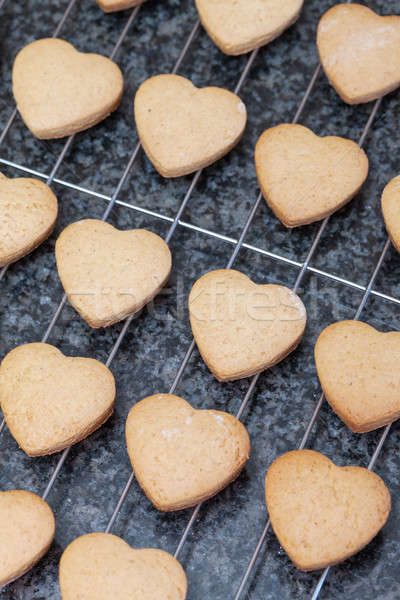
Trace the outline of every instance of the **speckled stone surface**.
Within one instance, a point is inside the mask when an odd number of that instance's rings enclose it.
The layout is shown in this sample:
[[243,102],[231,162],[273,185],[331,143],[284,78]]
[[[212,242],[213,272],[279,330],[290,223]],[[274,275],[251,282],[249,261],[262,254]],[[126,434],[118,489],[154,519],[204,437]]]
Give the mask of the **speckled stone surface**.
[[[124,422],[132,404],[146,395],[168,391],[191,340],[186,301],[191,284],[207,270],[225,265],[258,193],[253,163],[253,147],[263,129],[292,119],[318,62],[314,38],[318,19],[334,2],[330,0],[307,0],[299,23],[259,52],[240,94],[248,107],[249,123],[242,141],[230,155],[204,172],[182,217],[187,226],[179,226],[170,242],[174,263],[171,281],[163,293],[133,321],[112,366],[119,387],[115,415],[96,433],[72,449],[48,498],[57,518],[56,538],[49,553],[31,572],[5,589],[0,597],[9,600],[53,600],[59,598],[57,567],[61,551],[80,533],[104,530],[130,472],[124,439]],[[310,316],[305,337],[295,354],[261,376],[243,415],[253,446],[251,459],[237,482],[203,506],[180,556],[189,578],[189,600],[223,600],[233,598],[267,518],[263,487],[266,468],[279,454],[298,446],[320,394],[313,358],[313,345],[320,331],[332,321],[354,316],[363,291],[308,271],[299,290]],[[193,0],[149,0],[140,10],[115,58],[125,74],[126,86],[122,104],[115,114],[91,130],[78,135],[56,177],[106,196],[111,195],[138,140],[132,116],[133,93],[146,77],[171,70],[197,18]],[[373,272],[386,238],[380,207],[380,194],[385,184],[399,170],[399,91],[384,99],[365,146],[371,165],[370,177],[357,199],[331,218],[311,262],[312,267],[365,286]],[[101,217],[107,200],[54,183],[61,209],[55,233],[37,251],[10,267],[0,285],[0,356],[19,344],[41,339],[62,296],[53,253],[56,236],[67,224],[84,217]],[[400,502],[399,426],[394,424],[375,467],[392,491],[393,509],[387,526],[363,552],[330,572],[320,600],[399,600]],[[306,256],[319,225],[286,230],[262,202],[244,241],[265,253],[242,248],[234,265],[261,283],[294,284],[299,267],[272,258],[276,253],[299,264]],[[168,181],[160,177],[140,152],[109,219],[120,228],[145,227],[164,236],[191,182],[191,176]],[[10,79],[12,61],[17,51],[31,40],[52,34],[67,5],[67,0],[6,0],[0,11],[0,129],[5,125],[13,109]],[[174,552],[192,511],[164,514],[156,512],[134,481],[113,531],[137,547],[155,546]],[[270,531],[243,597],[250,600],[310,598],[320,574],[303,574],[295,570]],[[322,73],[299,121],[319,133],[342,135],[358,140],[373,106],[344,106]],[[110,53],[129,16],[129,11],[104,16],[93,0],[77,0],[60,34],[82,50]],[[307,446],[322,451],[339,464],[367,465],[382,432],[353,435],[324,404]],[[234,88],[248,57],[224,57],[201,28],[178,71],[198,84]],[[197,406],[237,412],[250,381],[220,384],[211,376],[195,350],[176,392]],[[0,489],[23,488],[42,494],[60,456],[28,459],[5,430],[0,439]],[[105,360],[123,325],[119,324],[105,330],[90,330],[69,305],[65,307],[49,339],[66,353]],[[0,150],[0,158],[49,174],[64,143],[36,141],[17,117]],[[381,330],[398,329],[400,305],[372,294],[366,305],[362,318]],[[400,257],[391,246],[374,287],[380,293],[400,299]],[[364,3],[383,14],[399,12],[398,0],[371,0]],[[23,175],[25,171],[0,164],[7,176]],[[221,233],[229,239],[219,239],[197,231],[197,227]]]

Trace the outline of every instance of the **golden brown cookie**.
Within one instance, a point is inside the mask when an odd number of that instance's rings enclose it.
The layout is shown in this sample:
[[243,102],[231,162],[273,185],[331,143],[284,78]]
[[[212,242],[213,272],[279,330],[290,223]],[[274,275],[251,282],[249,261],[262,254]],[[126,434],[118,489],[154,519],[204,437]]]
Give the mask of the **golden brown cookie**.
[[179,562],[166,552],[154,549],[133,549],[122,539],[114,535],[102,533],[92,533],[76,538],[65,550],[61,558],[59,575],[62,600],[185,600],[187,591],[187,582],[185,573]]
[[225,53],[231,55],[240,55],[266,44],[277,37],[298,19],[303,5],[303,0],[217,0],[196,0],[196,4],[202,24],[213,41]]
[[383,192],[381,202],[383,215],[388,233],[396,249],[400,252],[400,176],[397,176],[387,184]]
[[282,223],[288,227],[295,227],[323,219],[342,207],[358,193],[368,174],[368,159],[364,151],[354,142],[345,138],[330,136],[321,138],[304,126],[292,124],[283,124],[266,130],[259,138],[255,151],[255,166],[260,187],[267,203]]
[[123,10],[142,4],[145,0],[96,0],[96,1],[102,10],[107,13]]
[[224,412],[212,410],[195,410],[182,398],[168,394],[158,394],[144,399],[136,404],[130,411],[126,424],[126,437],[128,451],[137,480],[147,496],[157,509],[165,511],[179,510],[193,506],[215,495],[233,481],[237,477],[247,461],[250,453],[250,440],[245,427],[233,416]]
[[153,77],[145,81],[139,88],[135,96],[134,109],[136,124],[141,143],[148,157],[159,173],[165,177],[176,177],[188,174],[212,164],[230,151],[238,142],[244,131],[247,119],[245,106],[238,96],[229,91],[217,87],[197,88],[187,79],[181,76],[164,74]]
[[300,298],[286,287],[278,285],[257,285],[245,275],[235,270],[216,270],[208,273],[200,278],[194,285],[189,296],[189,311],[191,325],[194,337],[202,357],[208,367],[219,381],[230,381],[251,376],[272,366],[280,361],[296,348],[302,337],[306,323],[306,310]]
[[23,490],[13,490],[0,493],[0,588],[21,576],[32,568],[44,555],[48,550],[54,537],[55,529],[55,521],[53,513],[48,504],[37,495]]
[[352,431],[360,433],[374,430],[400,418],[400,332],[380,333],[368,324],[351,320],[334,323],[322,331],[315,346],[315,358],[318,375],[326,398],[333,409]]
[[112,415],[115,396],[115,386],[114,377],[107,367],[98,361],[88,358],[67,357],[55,347],[45,343],[31,343],[17,347],[6,355],[0,366],[0,403],[7,425],[20,447],[30,456],[39,456],[57,452],[83,439],[101,426]]
[[324,455],[311,450],[296,450],[280,456],[269,468],[266,478],[266,501],[272,526],[279,541],[297,568],[306,571],[321,569],[343,561],[358,552],[372,540],[386,523],[391,507],[390,493],[381,478],[367,469],[353,466],[338,467]]
[[30,178],[8,178],[0,173],[0,267],[15,262],[35,249],[51,234],[57,217],[58,207],[57,199],[49,187],[41,181]]
[[108,58],[97,54],[87,54],[79,52],[68,42],[54,38],[44,38],[28,44],[18,54],[15,60],[12,74],[13,92],[18,109],[23,120],[34,136],[40,139],[61,138],[84,130],[100,122],[119,106],[123,90],[123,76],[118,66]]
[[344,101],[349,104],[365,103],[378,98],[396,89],[400,84],[400,16],[379,16],[367,7],[359,4],[342,3],[333,7],[324,14],[318,25],[317,42],[320,58],[326,74],[332,85]]
[[136,312],[153,299],[168,280],[171,268],[171,254],[167,245],[159,236],[149,231],[139,229],[121,231],[102,221],[93,219],[87,219],[70,224],[58,238],[55,249],[58,272],[69,301],[90,326],[95,328],[108,326],[119,321]]

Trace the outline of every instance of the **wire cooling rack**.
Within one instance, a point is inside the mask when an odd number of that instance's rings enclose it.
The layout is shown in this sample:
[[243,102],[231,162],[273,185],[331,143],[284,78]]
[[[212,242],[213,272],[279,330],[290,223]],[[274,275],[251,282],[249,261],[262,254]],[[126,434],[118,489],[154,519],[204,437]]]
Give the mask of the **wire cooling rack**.
[[[85,531],[103,530],[121,535],[133,545],[165,547],[183,562],[189,577],[189,597],[194,599],[209,597],[210,599],[278,597],[374,598],[378,591],[378,583],[372,582],[368,575],[372,569],[376,569],[376,554],[380,552],[379,540],[370,548],[359,555],[360,557],[347,562],[347,567],[335,567],[330,575],[328,569],[317,575],[303,575],[293,569],[274,541],[275,547],[271,549],[271,538],[274,540],[269,521],[263,524],[266,512],[259,494],[254,503],[250,501],[256,485],[262,491],[262,477],[259,468],[253,468],[249,462],[249,479],[252,473],[256,475],[255,484],[246,480],[246,473],[227,490],[205,505],[199,505],[192,511],[183,511],[178,515],[159,515],[147,504],[136,484],[134,475],[125,458],[122,470],[117,460],[109,472],[103,463],[92,456],[112,438],[109,437],[114,424],[109,423],[92,437],[54,457],[42,458],[36,471],[32,461],[20,456],[5,427],[4,421],[0,424],[1,441],[3,445],[4,487],[23,487],[37,492],[44,487],[42,495],[54,507],[58,523],[69,511],[79,522],[83,514],[87,522],[98,509],[93,505],[93,494],[100,498],[103,517],[97,514],[92,528],[89,523],[77,528],[75,522],[56,536],[55,549],[31,574],[4,589],[3,595],[10,598],[54,598],[56,587],[54,587],[55,565],[66,542]],[[146,204],[146,195],[157,177],[143,157],[140,142],[134,145],[132,153],[121,164],[113,190],[101,193],[78,181],[77,172],[71,171],[74,159],[74,148],[93,133],[85,132],[53,144],[39,143],[39,152],[33,156],[42,158],[42,152],[47,151],[44,170],[39,160],[38,166],[32,166],[22,143],[28,136],[26,131],[17,138],[17,154],[23,156],[24,160],[13,160],[13,155],[5,143],[11,138],[10,148],[15,142],[13,132],[17,126],[23,130],[16,109],[9,108],[10,115],[0,133],[0,164],[13,175],[35,175],[62,192],[71,192],[87,198],[96,206],[105,202],[106,209],[98,216],[105,221],[113,218],[116,209],[128,209],[129,217],[120,217],[121,221],[116,223],[125,227],[129,226],[132,217],[136,226],[139,218],[150,219],[150,228],[157,229],[156,222],[168,227],[162,232],[167,243],[172,246],[173,254],[179,254],[178,248],[188,237],[197,241],[204,258],[205,253],[209,260],[200,260],[201,269],[196,278],[210,268],[237,267],[251,274],[254,269],[253,260],[270,261],[261,263],[258,280],[266,282],[269,278],[289,285],[291,270],[296,270],[295,284],[290,287],[296,292],[306,296],[305,300],[311,319],[318,312],[318,307],[311,310],[306,298],[317,300],[321,292],[311,285],[315,281],[322,281],[324,286],[333,286],[335,292],[328,301],[335,316],[337,307],[346,308],[346,314],[336,318],[368,319],[368,303],[377,300],[384,307],[384,313],[392,315],[400,301],[396,292],[377,286],[388,254],[391,252],[389,239],[367,248],[360,265],[365,278],[358,280],[336,269],[324,269],[317,262],[317,253],[329,232],[333,220],[336,237],[340,237],[338,231],[354,208],[352,206],[309,229],[303,247],[304,259],[280,251],[273,244],[251,243],[248,240],[261,212],[263,211],[263,231],[268,239],[268,228],[274,218],[268,213],[267,221],[261,193],[250,206],[243,225],[236,227],[235,236],[227,234],[224,228],[217,230],[204,226],[204,219],[184,220],[183,217],[200,193],[209,199],[214,197],[213,180],[218,180],[217,169],[228,169],[231,160],[233,164],[233,171],[228,174],[228,194],[241,174],[242,162],[235,160],[235,152],[207,172],[199,171],[192,178],[182,178],[183,194],[178,195],[175,210],[170,213]],[[235,413],[240,420],[246,416],[253,442],[253,453],[257,452],[256,461],[262,461],[264,471],[273,459],[283,451],[310,444],[340,462],[348,462],[350,458],[343,456],[342,447],[350,446],[353,441],[356,454],[351,453],[352,462],[361,464],[368,460],[364,457],[371,455],[367,468],[373,469],[385,446],[384,444],[390,430],[390,425],[383,430],[361,437],[352,436],[336,421],[326,428],[331,436],[327,445],[322,433],[313,443],[312,436],[320,428],[319,422],[335,418],[325,406],[323,394],[316,397],[317,381],[309,401],[317,400],[310,415],[287,422],[278,436],[277,450],[270,454],[261,447],[268,437],[264,431],[260,439],[252,435],[252,423],[255,430],[260,427],[275,429],[281,415],[268,412],[266,404],[262,414],[257,413],[257,426],[251,413],[250,399],[254,405],[260,398],[260,379],[267,390],[271,382],[268,378],[285,375],[285,362],[287,370],[295,364],[296,357],[294,356],[267,373],[255,376],[248,381],[225,385],[229,402],[234,395],[237,404]],[[101,347],[101,357],[114,371],[119,362],[129,366],[135,357],[130,356],[130,342],[127,343],[134,320],[136,324],[136,337],[145,336],[144,331],[147,324],[151,332],[152,324],[147,317],[142,321],[137,316],[130,317],[121,326],[112,328],[112,333],[89,332],[69,308],[65,294],[57,297],[61,287],[56,285],[50,304],[53,310],[44,316],[41,310],[38,331],[43,322],[49,323],[41,339],[59,345],[63,342],[62,327],[65,327],[67,317],[64,316],[69,311],[69,319],[78,322],[83,331],[68,329],[68,344],[73,347],[71,353],[81,354],[83,336],[89,337],[91,346]],[[130,12],[120,13],[118,16],[104,17],[91,6],[87,7],[85,1],[71,0],[62,15],[59,15],[53,37],[64,36],[69,39],[67,31],[78,27],[79,11],[89,9],[96,20],[96,26],[108,28],[104,35],[110,35],[110,27],[119,27],[120,32],[108,55],[118,62],[130,37],[145,35],[146,27],[159,16],[156,10],[152,15],[149,8],[150,3],[137,7]],[[174,369],[166,373],[165,381],[175,369],[175,374],[168,392],[179,392],[193,403],[190,393],[184,394],[180,389],[186,374],[190,383],[185,385],[188,391],[201,387],[197,382],[200,375],[206,378],[209,376],[203,365],[192,367],[199,362],[198,356],[193,361],[190,360],[195,351],[195,341],[190,341],[190,331],[179,332],[183,339],[168,348],[174,348]],[[227,63],[222,65],[233,74],[229,77],[237,82],[230,86],[237,94],[243,94],[251,78],[252,69],[262,73],[267,62],[271,61],[271,70],[283,48],[279,49],[279,41],[240,59],[226,59]],[[372,106],[345,108],[337,99],[331,89],[324,87],[316,102],[318,103],[323,92],[329,94],[343,114],[347,112],[347,128],[351,119],[361,124],[358,140],[361,147],[373,136],[377,121],[385,121],[391,110],[390,99],[383,112],[382,101],[375,102]],[[315,110],[313,99],[322,77],[320,64],[310,73],[308,82],[301,76],[300,83],[295,83],[301,98],[295,102],[291,101],[291,107],[296,105],[291,122],[301,122],[316,113],[308,112],[310,106]],[[186,70],[201,28],[192,7],[188,6],[188,16],[193,19],[182,39],[182,44],[170,73],[179,73],[184,65]],[[29,261],[34,261],[39,253],[39,260],[46,251],[46,244],[33,255],[8,268],[3,268],[0,273],[3,286],[11,285],[11,293],[15,292],[14,279],[23,276],[24,269],[29,269]],[[139,178],[138,172],[143,171],[145,184],[140,195],[136,188],[135,199],[141,201],[136,203],[121,199],[132,175]],[[128,405],[146,395],[146,384],[132,385],[129,377],[121,377],[129,401],[124,409],[126,416]],[[187,8],[172,0],[160,11],[161,17],[168,18],[169,27],[164,34],[168,36],[176,26],[173,15]],[[305,41],[310,46],[314,45],[314,35],[317,20],[332,3],[319,4],[307,17],[314,18]],[[7,330],[5,352],[18,343],[40,339],[37,334],[33,339],[26,339],[24,325],[19,331],[22,335],[17,339]],[[87,453],[89,470],[95,466],[90,480],[85,477],[85,470],[81,473],[74,472],[74,465],[79,465],[81,453]],[[386,584],[387,598],[400,598],[400,583],[398,585],[395,577]],[[220,58],[203,32],[198,52],[203,58],[210,49]],[[73,214],[63,226],[76,219],[93,216],[82,201],[76,215]],[[108,121],[111,121],[110,129],[94,128],[97,135],[115,136],[113,116]],[[132,506],[126,515],[126,506],[133,494],[135,504],[140,501],[142,508],[135,518]],[[28,291],[29,300],[25,302],[25,292],[14,303],[22,302],[22,310],[31,309],[34,298]],[[203,394],[209,390],[215,391],[222,396],[222,384],[209,383],[209,377],[203,389]],[[356,245],[351,235],[340,248],[341,252],[351,253]],[[108,483],[110,494],[105,496],[104,483],[98,476],[104,469],[112,479]],[[276,114],[270,123],[265,119],[264,128],[284,120],[283,115]],[[218,562],[212,559],[210,567],[204,569],[205,553],[218,557]],[[304,344],[308,363],[312,362],[312,343]],[[280,247],[285,236],[294,235],[280,227],[277,237],[280,239]],[[39,262],[33,274],[34,278],[49,267]],[[373,181],[374,202],[377,204],[381,188]],[[179,276],[168,291],[173,292],[174,288],[179,301]],[[241,257],[246,252],[250,258],[250,267],[242,266]],[[277,70],[278,85],[283,85],[284,74],[281,66]],[[116,422],[121,446],[123,446],[122,423]],[[296,33],[286,33],[289,43],[297,43]],[[162,355],[155,361],[156,371],[162,371]],[[317,334],[326,324],[317,319],[315,332]],[[253,95],[267,92],[268,88],[251,89]],[[378,563],[380,566],[383,560],[390,566],[392,558],[385,555]],[[6,11],[8,0],[0,0],[0,10]],[[342,123],[337,135],[349,135]],[[265,573],[264,562],[275,565],[275,572],[267,568]],[[344,571],[350,582],[343,586],[341,581]],[[174,181],[168,187],[168,192],[177,193]],[[289,387],[284,387],[285,393],[295,402]],[[286,580],[276,578],[282,567]],[[358,581],[355,589],[351,583],[356,572]],[[20,39],[16,51],[29,41]],[[243,152],[247,163],[252,160],[251,154]],[[191,248],[191,256],[197,257],[198,248]],[[74,496],[77,489],[84,508]],[[385,542],[394,544],[398,541],[393,536]],[[182,284],[185,290],[180,292],[182,296],[186,296],[187,282]],[[165,388],[150,388],[151,392],[165,391]],[[378,10],[381,8],[379,1],[370,7]],[[220,401],[210,397],[210,407]],[[397,473],[392,466],[389,475],[394,478]],[[351,292],[351,299],[342,300],[342,296]],[[166,299],[162,297],[156,303],[160,307]],[[245,99],[251,119],[251,104]],[[279,436],[289,443],[281,446]],[[230,257],[222,263],[220,254]],[[199,84],[207,85],[209,82],[203,78]],[[282,90],[282,106],[285,106],[285,96]],[[165,19],[158,24],[158,29],[165,25]],[[46,286],[42,286],[42,294],[48,293]],[[16,465],[11,457],[18,453]],[[237,552],[237,540],[240,539],[241,547]],[[220,520],[227,520],[227,530]],[[359,584],[363,572],[366,580]],[[11,311],[7,304],[2,312]],[[129,397],[130,390],[134,389],[134,397]],[[292,438],[302,441],[290,444]],[[293,29],[303,27],[301,21]],[[330,287],[322,288],[322,296]],[[131,143],[124,148],[124,157]],[[55,274],[47,276],[54,282]],[[201,537],[201,527],[207,532]],[[222,252],[214,244],[221,244]],[[270,437],[277,439],[276,431]],[[153,521],[149,529],[147,526],[148,521]],[[208,190],[206,187],[210,178],[211,183]],[[365,575],[364,563],[369,571]],[[221,186],[215,183],[220,194]],[[330,133],[321,129],[320,134]],[[225,248],[231,247],[231,255]],[[288,413],[293,417],[295,409]],[[303,437],[299,433],[305,427]],[[161,52],[159,47],[152,51]],[[211,211],[208,204],[206,213]],[[276,273],[271,265],[278,268]],[[211,61],[211,71],[215,64]],[[64,175],[59,175],[64,167]],[[277,395],[282,396],[282,388]],[[319,439],[323,447],[318,447]]]

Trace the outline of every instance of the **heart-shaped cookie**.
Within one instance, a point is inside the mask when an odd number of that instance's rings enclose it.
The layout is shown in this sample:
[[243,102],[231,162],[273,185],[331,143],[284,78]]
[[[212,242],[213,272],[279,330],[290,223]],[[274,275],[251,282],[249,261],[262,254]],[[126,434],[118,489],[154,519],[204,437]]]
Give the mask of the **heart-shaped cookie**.
[[57,199],[49,187],[39,180],[28,178],[21,178],[9,179],[0,173],[0,267],[16,261],[38,247],[52,232],[57,216],[58,208]]
[[235,270],[216,270],[208,273],[200,278],[194,285],[189,296],[189,312],[192,331],[202,357],[208,367],[219,381],[230,381],[250,376],[262,371],[280,361],[296,348],[302,337],[306,323],[306,310],[299,297],[286,287],[278,285],[256,285],[245,275]]
[[397,176],[388,183],[383,192],[381,202],[383,215],[385,222],[386,228],[393,243],[397,250],[400,252],[400,176]]
[[123,90],[123,76],[118,66],[108,58],[97,54],[85,54],[78,51],[69,43],[56,38],[44,38],[29,44],[18,53],[13,66],[12,79],[14,97],[21,117],[34,136],[40,139],[60,138],[86,129],[100,122],[119,106]]
[[400,332],[381,333],[365,323],[350,320],[334,323],[322,331],[315,346],[315,358],[318,375],[326,398],[333,409],[351,430],[359,433],[371,431],[392,422],[400,417]]
[[13,490],[0,493],[0,588],[21,576],[42,558],[49,548],[55,534],[55,520],[52,511],[46,502],[33,493],[21,490]]
[[166,552],[154,549],[133,549],[123,540],[115,535],[100,533],[92,533],[76,538],[64,551],[60,563],[60,584],[62,600],[185,600],[187,591],[187,582],[185,573],[179,562]]
[[104,327],[117,322],[136,312],[153,299],[168,280],[171,268],[171,254],[167,245],[158,235],[146,230],[129,230],[121,231],[102,221],[93,219],[88,219],[73,223],[62,232],[57,241],[55,250],[58,272],[70,303],[92,328]]
[[247,461],[250,453],[250,442],[248,434],[241,422],[228,413],[212,410],[195,410],[182,398],[168,394],[158,394],[144,399],[136,404],[129,413],[126,424],[126,436],[128,452],[137,480],[147,496],[157,509],[164,511],[180,510],[197,504],[215,495],[229,484],[237,477]]
[[359,551],[371,541],[386,523],[391,507],[390,493],[381,478],[367,469],[353,466],[338,467],[324,455],[310,450],[296,450],[280,456],[269,468],[266,478],[266,501],[272,526],[280,543],[298,569],[305,571],[321,569],[345,560]]
[[38,456],[57,452],[83,439],[101,426],[112,414],[115,396],[115,384],[113,375],[105,365],[93,359],[66,357],[56,347],[43,343],[31,343],[17,347],[6,355],[0,366],[0,405],[10,431],[21,448],[30,456]]
[[243,133],[246,123],[246,108],[238,96],[222,88],[212,87],[198,89],[186,78],[176,75],[158,75],[147,80],[140,86],[135,96],[134,109],[137,130],[145,152],[159,173],[165,177],[176,177],[188,174],[212,164],[226,154],[236,145]]
[[259,138],[255,151],[255,162],[258,181],[266,202],[285,226],[294,227],[320,220],[331,214],[343,206],[355,196],[360,189],[368,174],[368,159],[364,151],[353,141],[343,138],[331,136],[321,138],[304,126],[292,124],[284,124],[266,130]]
[[342,99],[349,104],[365,103],[378,98],[396,89],[400,84],[400,16],[389,16],[381,17],[364,5],[347,3],[337,5],[328,10],[321,19],[318,26],[317,42],[321,63],[330,82]]
[[231,55],[238,55],[248,52],[273,40],[298,19],[303,5],[303,0],[218,0],[196,0],[196,4],[202,24],[213,41],[225,53]]
[[142,4],[146,0],[96,0],[98,4],[103,11],[107,13],[112,12],[123,10]]

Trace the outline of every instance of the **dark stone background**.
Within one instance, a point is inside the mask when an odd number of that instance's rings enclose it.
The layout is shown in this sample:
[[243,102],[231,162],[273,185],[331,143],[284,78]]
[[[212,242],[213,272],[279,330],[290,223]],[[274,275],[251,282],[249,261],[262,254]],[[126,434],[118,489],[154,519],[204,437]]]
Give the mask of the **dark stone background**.
[[[57,534],[49,554],[31,572],[2,592],[5,599],[38,600],[59,598],[57,567],[61,552],[77,535],[104,529],[130,471],[124,440],[124,420],[133,403],[147,395],[168,390],[191,339],[185,299],[193,282],[207,270],[225,265],[233,248],[231,243],[180,225],[171,242],[174,264],[168,292],[155,300],[156,317],[145,311],[133,322],[112,367],[119,387],[115,414],[101,430],[73,448],[48,499],[57,517]],[[204,505],[180,557],[189,577],[189,600],[224,600],[234,595],[267,518],[264,501],[264,478],[267,467],[278,455],[297,446],[320,394],[313,358],[313,345],[320,331],[332,321],[352,317],[363,295],[361,290],[308,271],[299,290],[310,315],[305,337],[298,350],[282,363],[262,375],[243,417],[253,443],[252,457],[238,481]],[[241,94],[250,114],[246,133],[235,150],[204,173],[182,217],[185,223],[237,238],[258,192],[253,163],[253,147],[263,129],[292,119],[318,61],[314,37],[318,19],[334,0],[306,0],[302,16],[295,26],[260,51]],[[110,118],[87,132],[79,134],[58,173],[60,179],[106,195],[112,194],[138,138],[132,116],[132,98],[139,84],[149,76],[171,70],[197,17],[193,0],[151,0],[143,5],[116,58],[124,73],[127,86],[121,106]],[[364,286],[368,282],[386,239],[380,208],[381,189],[398,171],[399,93],[386,96],[365,147],[370,159],[370,176],[361,193],[352,203],[332,217],[312,261],[312,266]],[[40,340],[62,295],[53,253],[55,238],[68,223],[86,217],[99,217],[107,205],[104,199],[57,184],[53,185],[61,206],[55,233],[36,252],[11,266],[1,284],[0,347],[1,356],[20,343]],[[399,563],[400,526],[398,426],[394,425],[376,466],[392,492],[393,509],[387,526],[365,550],[330,572],[321,600],[392,600],[400,598]],[[242,248],[235,266],[260,282],[278,282],[292,287],[299,269],[273,257],[271,253],[301,262],[305,257],[319,225],[286,230],[262,202],[245,241],[265,253]],[[120,228],[145,227],[164,235],[183,198],[192,178],[163,181],[141,152],[109,220]],[[13,108],[10,80],[12,62],[17,50],[34,39],[51,35],[68,3],[64,0],[6,2],[0,12],[0,128],[4,127]],[[134,546],[155,546],[174,552],[191,512],[157,513],[135,482],[113,530]],[[295,569],[270,532],[250,581],[247,597],[252,600],[309,598],[319,574],[302,574]],[[358,140],[373,105],[345,106],[321,74],[300,121],[319,134],[337,134]],[[82,50],[109,54],[130,12],[104,15],[93,0],[78,0],[60,35]],[[325,404],[308,443],[340,464],[367,465],[381,432],[353,435]],[[233,89],[247,58],[223,56],[201,29],[179,71],[200,86],[212,84]],[[236,412],[250,382],[217,383],[195,352],[176,391],[197,407],[211,407]],[[24,455],[6,430],[1,437],[0,464],[0,489],[23,488],[42,494],[59,456],[31,459]],[[105,360],[121,329],[121,323],[105,330],[91,330],[68,305],[48,341],[67,353]],[[0,158],[49,174],[64,143],[35,141],[18,117],[0,150]],[[399,304],[374,294],[368,301],[362,319],[383,330],[398,329]],[[374,290],[400,299],[398,254],[390,248]],[[385,15],[398,11],[397,0],[371,0],[365,4]],[[0,164],[6,175],[24,175],[24,170]],[[140,213],[141,208],[158,214]]]

